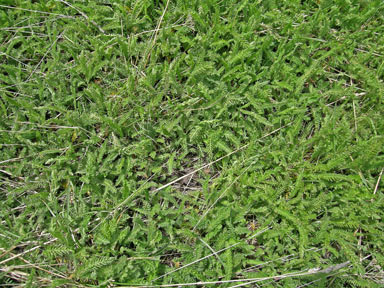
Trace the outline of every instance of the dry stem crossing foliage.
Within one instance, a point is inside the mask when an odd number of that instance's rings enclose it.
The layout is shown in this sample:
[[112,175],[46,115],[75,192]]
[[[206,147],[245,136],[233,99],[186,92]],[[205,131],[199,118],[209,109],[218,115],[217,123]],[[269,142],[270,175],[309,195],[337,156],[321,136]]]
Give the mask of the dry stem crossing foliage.
[[384,163],[384,2],[377,0],[258,1],[212,0],[48,0],[1,0],[0,8],[0,286],[5,287],[173,287],[184,286],[258,287],[382,287],[384,280],[384,211],[383,175]]

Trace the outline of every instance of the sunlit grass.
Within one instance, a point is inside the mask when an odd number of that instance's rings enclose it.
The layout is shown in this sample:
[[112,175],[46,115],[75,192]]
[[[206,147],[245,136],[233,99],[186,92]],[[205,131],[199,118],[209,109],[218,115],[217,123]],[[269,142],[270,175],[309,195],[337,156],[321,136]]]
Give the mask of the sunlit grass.
[[383,234],[384,100],[384,5],[382,1],[146,1],[16,1],[1,1],[0,13],[0,287],[86,287],[172,285],[237,287],[250,283],[275,287],[379,287],[383,284]]

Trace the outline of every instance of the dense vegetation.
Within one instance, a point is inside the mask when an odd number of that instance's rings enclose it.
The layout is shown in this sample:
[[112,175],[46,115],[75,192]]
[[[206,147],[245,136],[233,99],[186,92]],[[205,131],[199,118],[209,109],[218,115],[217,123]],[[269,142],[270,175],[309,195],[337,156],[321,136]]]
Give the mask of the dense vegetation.
[[357,0],[280,1],[146,0],[66,0],[1,0],[0,9],[0,287],[92,287],[154,285],[205,282],[204,287],[255,287],[256,283],[268,287],[382,287],[384,280],[384,199],[382,174],[384,161],[384,2]]

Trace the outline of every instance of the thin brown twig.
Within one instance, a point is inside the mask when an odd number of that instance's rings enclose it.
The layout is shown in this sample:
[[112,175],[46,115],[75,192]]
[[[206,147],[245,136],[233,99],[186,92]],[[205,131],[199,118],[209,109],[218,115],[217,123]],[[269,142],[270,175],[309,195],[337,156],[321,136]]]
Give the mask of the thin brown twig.
[[279,275],[273,276],[255,278],[241,279],[236,279],[216,281],[210,281],[190,283],[165,284],[161,285],[141,285],[139,284],[131,286],[116,286],[122,288],[150,288],[173,287],[184,287],[193,286],[214,285],[227,283],[246,282],[260,282],[268,280],[279,280],[291,277],[297,277],[313,275],[318,274],[329,274],[333,272],[341,269],[350,265],[350,261],[338,264],[322,269],[310,269],[305,272],[296,272]]
[[16,121],[16,123],[31,125],[34,125],[39,128],[54,129],[77,129],[81,130],[85,132],[89,135],[91,135],[91,132],[81,127],[75,126],[66,126],[53,124],[49,125],[51,126],[43,125],[36,123],[25,121]]
[[249,166],[232,181],[224,190],[214,202],[208,208],[203,214],[198,221],[194,227],[192,231],[195,231],[197,227],[206,216],[217,203],[226,193],[238,180],[255,162],[254,160]]
[[[52,275],[60,278],[69,280],[70,278],[67,277],[63,275],[59,274],[56,273],[45,269],[38,265],[30,262],[22,257],[19,257],[19,259],[28,264],[32,267],[36,268],[37,269],[45,272]],[[20,268],[24,268],[22,267],[17,267]],[[15,268],[14,266],[13,268]]]
[[2,258],[6,255],[10,253],[19,246],[15,245],[11,247],[7,250],[6,250],[2,248],[0,249],[5,251],[0,255],[0,258]]
[[[286,262],[299,258],[299,255],[297,254],[292,254],[278,258],[274,260],[266,261],[257,265],[250,267],[247,268],[240,272],[236,273],[236,275],[241,275],[244,273],[248,273],[252,272],[257,269],[271,263],[278,261]],[[313,247],[313,248],[306,249],[305,251],[312,251],[316,252],[322,250],[322,248],[317,248]]]
[[384,168],[382,168],[380,173],[375,187],[374,192],[373,194],[375,195],[378,189],[380,182],[384,169]]
[[354,49],[360,52],[371,54],[375,56],[382,57],[384,56],[384,55],[380,54],[376,52],[371,51],[367,51],[359,48],[356,48]]
[[[357,134],[357,129],[358,129],[357,124],[356,109],[355,105],[355,101],[354,100],[352,101],[353,107],[354,120],[355,128],[355,134]],[[356,141],[357,139],[357,135],[356,136]]]
[[214,253],[215,256],[222,265],[224,268],[225,266],[219,255],[217,253],[211,246],[202,239],[199,236],[199,240],[213,253]]
[[57,237],[46,242],[41,245],[36,246],[21,253],[15,255],[4,260],[0,262],[0,265],[2,265],[10,261],[18,258],[23,256],[24,255],[29,253],[42,247],[43,246],[47,245],[57,240]]
[[67,2],[68,1],[62,0],[57,0],[57,1],[61,2],[71,8],[75,10],[80,14],[87,20],[91,22],[95,27],[97,27],[100,32],[104,34],[107,34],[95,21],[89,18],[86,14],[76,7]]
[[28,82],[31,78],[32,76],[36,71],[43,61],[53,47],[56,42],[61,38],[64,32],[64,31],[60,33],[49,47],[48,49],[39,62],[35,67],[31,73],[24,82]]
[[168,7],[170,0],[168,0],[165,7],[163,12],[156,27],[155,32],[152,43],[149,50],[147,55],[146,57],[146,61],[144,67],[144,69],[147,65],[151,54],[151,51],[154,46],[156,42],[158,33],[165,14],[168,8]]
[[[196,260],[189,263],[183,266],[168,272],[158,277],[151,281],[153,282],[175,272],[190,266],[217,254],[232,248],[244,242],[242,241],[240,241],[230,246],[224,248],[213,253]],[[271,227],[268,227],[264,229],[260,231],[259,231],[248,238],[246,239],[249,240],[271,229]]]
[[5,159],[7,160],[0,161],[0,164],[11,162],[14,162],[25,158],[23,157],[15,157],[17,158]]
[[47,12],[36,10],[27,9],[19,7],[3,5],[0,5],[0,7],[10,9],[20,10],[25,11],[37,13],[49,15],[53,15],[58,16],[65,18],[72,18],[70,19],[76,18],[75,16],[71,16],[60,14]]
[[[255,281],[246,282],[246,283],[237,284],[233,286],[228,287],[231,288],[243,287],[247,285],[253,284],[260,281],[255,280]],[[261,287],[267,285],[275,281],[272,281],[274,280],[270,281],[266,283],[262,284],[264,285],[260,285],[254,284],[257,285],[253,287],[258,287],[256,288]]]

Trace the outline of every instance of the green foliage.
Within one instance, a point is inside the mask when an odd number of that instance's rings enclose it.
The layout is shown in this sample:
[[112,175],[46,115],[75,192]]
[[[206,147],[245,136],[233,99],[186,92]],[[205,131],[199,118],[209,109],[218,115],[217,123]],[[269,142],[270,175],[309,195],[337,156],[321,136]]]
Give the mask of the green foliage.
[[[37,1],[15,0],[0,3],[0,250],[0,285],[36,287],[81,287],[140,284],[150,285],[275,276],[318,267],[324,268],[349,261],[351,265],[328,275],[311,275],[272,280],[270,287],[298,287],[313,282],[314,287],[380,287],[384,268],[383,179],[379,182],[384,164],[384,96],[384,6],[383,1],[183,1],[58,1]],[[266,228],[270,229],[252,238],[254,234]],[[162,186],[186,175],[172,185]],[[188,264],[210,255],[192,265]]]

